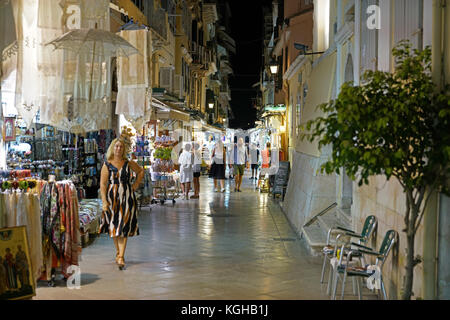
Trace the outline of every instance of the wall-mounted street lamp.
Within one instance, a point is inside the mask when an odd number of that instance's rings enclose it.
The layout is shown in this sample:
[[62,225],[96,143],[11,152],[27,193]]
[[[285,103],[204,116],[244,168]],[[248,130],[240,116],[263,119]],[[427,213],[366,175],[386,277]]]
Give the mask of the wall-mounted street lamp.
[[299,50],[301,55],[311,55],[318,54],[322,54],[325,52],[311,52],[309,53],[306,51],[310,48],[306,45],[298,43],[294,43],[294,45],[295,49]]
[[214,93],[211,89],[207,89],[206,96],[206,101],[208,105],[209,109],[214,109],[215,103],[215,97]]
[[274,75],[278,73],[278,69],[279,67],[277,62],[272,58],[272,59],[269,65],[270,70],[273,76]]

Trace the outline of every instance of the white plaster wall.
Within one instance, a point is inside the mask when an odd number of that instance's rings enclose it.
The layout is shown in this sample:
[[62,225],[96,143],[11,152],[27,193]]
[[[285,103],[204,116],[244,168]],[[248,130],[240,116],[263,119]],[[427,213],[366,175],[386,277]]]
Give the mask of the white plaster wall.
[[302,227],[312,215],[316,214],[321,210],[332,204],[335,200],[336,179],[334,175],[328,176],[320,173],[320,165],[324,159],[315,157],[294,151],[291,175],[289,181],[287,191],[283,205],[284,210],[288,218],[297,231],[300,232]]
[[[402,231],[404,228],[404,214],[406,210],[406,198],[401,186],[395,178],[388,181],[382,176],[369,178],[369,186],[358,187],[356,182],[353,186],[353,199],[352,212],[353,228],[361,231],[367,215],[375,215],[378,220],[378,224],[376,244],[377,249],[379,248],[386,232],[391,229],[396,230],[399,234],[399,242],[396,250],[393,251],[385,264],[383,271],[384,282],[390,299],[400,299],[402,286],[404,282],[406,255],[406,234]],[[423,267],[420,263],[415,269],[415,274],[413,291],[415,294],[413,298],[422,297],[423,286],[422,281]],[[416,236],[415,254],[423,256],[423,224],[419,229]]]

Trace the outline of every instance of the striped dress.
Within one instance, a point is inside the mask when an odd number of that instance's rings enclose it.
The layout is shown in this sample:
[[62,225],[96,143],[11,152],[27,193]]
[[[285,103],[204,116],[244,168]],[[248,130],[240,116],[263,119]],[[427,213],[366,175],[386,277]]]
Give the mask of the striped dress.
[[132,177],[132,172],[128,164],[128,161],[125,162],[120,170],[108,162],[104,162],[108,168],[109,174],[107,196],[109,207],[107,211],[103,211],[100,227],[100,233],[108,233],[112,237],[120,236],[121,237],[130,237],[139,235],[139,229],[137,219],[138,206],[135,194],[132,189],[132,185],[131,181]]

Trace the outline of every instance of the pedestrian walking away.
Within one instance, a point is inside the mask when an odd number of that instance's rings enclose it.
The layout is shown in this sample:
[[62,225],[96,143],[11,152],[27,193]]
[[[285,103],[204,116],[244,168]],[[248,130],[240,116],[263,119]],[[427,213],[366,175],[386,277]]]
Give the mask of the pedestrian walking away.
[[192,147],[191,143],[186,143],[184,146],[183,151],[180,156],[179,160],[180,168],[180,181],[184,198],[185,200],[189,200],[189,194],[191,182],[193,182],[193,154],[191,151]]
[[[99,233],[108,233],[113,239],[116,249],[116,263],[122,271],[125,266],[125,262],[124,258],[128,237],[139,235],[139,230],[137,218],[138,208],[135,192],[139,186],[144,176],[144,169],[133,161],[129,161],[127,157],[131,150],[131,132],[124,129],[120,137],[113,140],[108,149],[106,155],[106,160],[101,171],[101,184],[100,188],[102,200],[102,214]],[[132,172],[135,172],[137,176],[135,181],[132,185]]]
[[[225,174],[226,154],[226,150],[222,141],[220,140],[216,142],[215,147],[212,152],[212,163],[213,161],[212,170],[212,176],[214,180],[214,192],[225,192]],[[220,191],[219,188],[219,183],[220,185]]]
[[190,199],[197,199],[199,198],[200,188],[200,178],[201,172],[202,156],[199,143],[194,141],[193,144],[193,179],[194,195],[190,197],[192,198]]
[[253,143],[250,146],[249,151],[250,161],[252,176],[250,179],[257,179],[258,167],[260,166],[258,165],[259,157],[260,153],[259,148],[260,147]]
[[[241,192],[241,186],[246,164],[246,159],[248,159],[248,153],[246,148],[245,147],[243,138],[239,138],[238,142],[235,145],[233,149],[233,156],[232,158],[234,167],[235,181],[235,192]],[[232,167],[231,163],[230,165],[230,169]]]

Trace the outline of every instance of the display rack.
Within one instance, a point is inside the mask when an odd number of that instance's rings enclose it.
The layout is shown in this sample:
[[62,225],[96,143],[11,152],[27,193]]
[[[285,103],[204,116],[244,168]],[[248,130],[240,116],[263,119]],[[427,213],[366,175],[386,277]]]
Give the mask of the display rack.
[[152,204],[159,201],[162,206],[167,201],[172,201],[172,205],[176,203],[176,198],[179,197],[179,185],[174,177],[172,173],[175,171],[173,162],[171,156],[173,148],[176,144],[174,140],[167,136],[163,136],[159,137],[156,137],[154,147],[155,147],[153,156],[154,160],[152,164],[152,175],[154,175],[156,179],[151,180],[158,180],[153,185],[153,189],[155,189],[158,196],[152,200]]
[[151,143],[147,136],[143,135],[137,137],[136,142],[135,149],[133,153],[136,158],[137,163],[145,170],[144,178],[138,190],[136,190],[139,202],[139,208],[143,208],[142,207],[152,203],[152,187],[151,176],[149,170],[151,164],[150,157],[151,159],[150,149]]
[[81,156],[82,169],[83,179],[83,185],[85,186],[86,194],[86,199],[94,199],[98,197],[98,189],[100,177],[99,176],[100,171],[98,167],[99,162],[98,159],[98,147],[96,139],[80,139],[81,145],[79,146],[83,152]]

